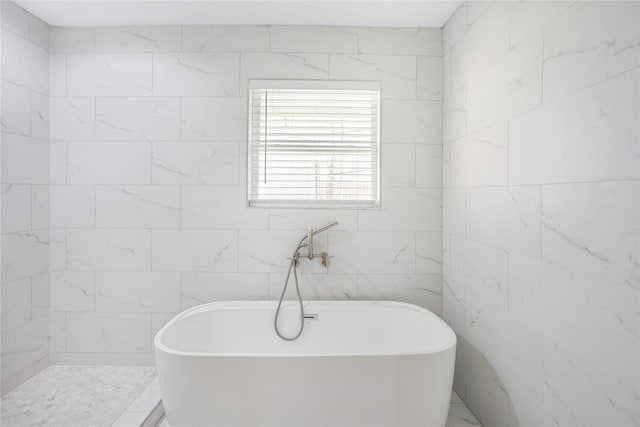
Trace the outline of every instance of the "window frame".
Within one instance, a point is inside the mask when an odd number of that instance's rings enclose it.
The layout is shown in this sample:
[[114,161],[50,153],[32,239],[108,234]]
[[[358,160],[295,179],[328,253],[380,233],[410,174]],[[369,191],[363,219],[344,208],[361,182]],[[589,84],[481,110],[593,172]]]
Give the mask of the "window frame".
[[[250,79],[247,88],[247,151],[246,164],[247,170],[245,175],[246,181],[246,208],[293,209],[330,209],[359,210],[380,209],[381,203],[381,96],[381,81],[345,80],[274,79]],[[251,200],[252,189],[251,185],[252,177],[251,157],[252,153],[252,89],[258,89],[327,90],[373,90],[377,91],[376,105],[377,109],[376,138],[375,144],[376,148],[375,164],[375,200],[371,201],[317,200]]]

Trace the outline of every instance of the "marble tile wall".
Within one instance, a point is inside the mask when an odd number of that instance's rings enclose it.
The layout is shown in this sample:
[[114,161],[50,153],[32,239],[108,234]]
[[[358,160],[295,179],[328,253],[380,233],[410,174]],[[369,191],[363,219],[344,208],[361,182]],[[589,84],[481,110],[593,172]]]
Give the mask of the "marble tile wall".
[[[199,303],[230,299],[274,299],[279,297],[291,251],[308,226],[321,225],[337,217],[341,226],[316,239],[316,246],[333,256],[329,268],[302,262],[301,285],[304,298],[385,299],[414,302],[442,314],[442,29],[248,26],[186,26],[182,27],[54,28],[52,32],[51,75],[52,135],[51,160],[52,363],[63,364],[153,364],[151,337],[173,314]],[[381,210],[246,209],[245,204],[247,83],[250,78],[380,80],[382,87]]]
[[50,306],[49,299],[50,291],[49,268],[50,143],[49,26],[10,1],[2,1],[0,6],[1,24],[1,81],[2,103],[0,113],[1,137],[1,273],[1,360],[0,393],[3,395],[48,366],[50,334],[49,320]]
[[640,2],[547,2],[541,1],[497,2],[467,1],[444,26],[443,263],[443,316],[460,336],[455,389],[483,424],[494,426],[640,426],[640,138]]

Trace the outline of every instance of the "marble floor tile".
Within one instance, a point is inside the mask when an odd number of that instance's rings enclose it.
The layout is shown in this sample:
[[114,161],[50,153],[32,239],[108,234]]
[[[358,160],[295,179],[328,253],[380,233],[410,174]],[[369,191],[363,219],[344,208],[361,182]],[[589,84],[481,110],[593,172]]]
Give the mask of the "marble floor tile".
[[92,366],[51,366],[8,394],[1,399],[1,423],[2,427],[36,426],[85,427],[83,426],[109,427],[147,387],[155,377],[155,369],[150,367]]

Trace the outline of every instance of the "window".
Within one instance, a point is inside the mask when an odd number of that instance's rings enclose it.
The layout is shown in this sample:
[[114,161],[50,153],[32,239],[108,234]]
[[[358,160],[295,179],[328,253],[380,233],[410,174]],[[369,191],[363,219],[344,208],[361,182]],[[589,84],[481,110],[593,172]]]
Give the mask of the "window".
[[379,196],[379,82],[254,80],[250,82],[249,101],[248,198],[249,206],[292,207],[339,207],[343,208],[378,207]]

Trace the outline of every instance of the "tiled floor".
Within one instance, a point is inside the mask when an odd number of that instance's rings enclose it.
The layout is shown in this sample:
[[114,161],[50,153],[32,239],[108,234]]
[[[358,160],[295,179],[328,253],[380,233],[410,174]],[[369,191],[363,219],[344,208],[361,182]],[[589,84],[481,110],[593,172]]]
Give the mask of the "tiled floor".
[[[448,419],[447,418],[446,427],[482,427],[479,422],[457,395],[455,391],[452,395]],[[167,419],[163,417],[157,425],[156,427],[170,427]]]
[[102,367],[52,366],[6,395],[1,400],[1,419],[0,424],[4,427],[44,426],[77,427],[109,427],[120,416],[152,381],[155,376],[155,369],[147,367]]

